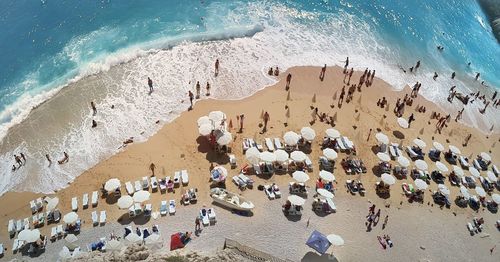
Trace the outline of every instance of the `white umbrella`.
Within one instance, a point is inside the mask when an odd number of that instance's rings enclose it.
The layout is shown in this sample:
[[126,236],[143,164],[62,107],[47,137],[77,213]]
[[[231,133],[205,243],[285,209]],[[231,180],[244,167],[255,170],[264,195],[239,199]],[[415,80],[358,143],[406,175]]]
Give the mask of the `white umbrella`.
[[323,188],[318,188],[317,191],[318,194],[326,198],[332,198],[334,197],[333,193],[332,193],[329,191]]
[[254,147],[251,147],[246,151],[245,156],[247,160],[250,164],[255,165],[259,163],[260,159],[260,153],[258,149]]
[[120,187],[121,185],[120,180],[116,178],[111,178],[113,179],[109,179],[105,184],[104,189],[109,192],[114,191]]
[[487,178],[493,182],[493,183],[497,181],[497,178],[493,172],[488,170],[487,173]]
[[389,142],[389,138],[384,134],[379,132],[379,133],[376,134],[375,137],[379,143],[386,144],[390,143]]
[[275,161],[276,161],[276,155],[270,152],[266,151],[261,153],[260,154],[260,159],[264,162],[271,163]]
[[18,240],[22,241],[26,241],[29,237],[30,233],[31,235],[31,230],[29,229],[25,229],[21,230],[18,234],[17,239],[18,237]]
[[74,212],[70,212],[63,216],[63,222],[67,224],[71,224],[75,223],[78,219],[78,214]]
[[468,190],[465,186],[461,185],[460,187],[460,191],[463,197],[467,199],[471,198],[470,197],[470,194]]
[[133,206],[134,200],[131,196],[127,195],[123,195],[118,199],[117,204],[120,209],[128,209],[132,204]]
[[199,134],[203,136],[207,136],[208,135],[212,132],[213,128],[214,127],[210,124],[204,124],[199,127]]
[[435,164],[437,169],[441,172],[447,172],[449,171],[446,165],[445,166],[442,162],[438,161]]
[[77,248],[78,246],[78,245],[74,243],[79,239],[73,234],[68,234],[65,238],[65,245],[69,250],[73,250]]
[[390,156],[387,154],[382,152],[378,152],[380,153],[377,153],[377,156],[381,161],[386,162],[390,161]]
[[344,241],[342,237],[339,236],[334,234],[331,234],[327,236],[328,241],[333,245],[336,246],[340,246],[344,245]]
[[304,183],[310,179],[309,175],[302,171],[295,171],[292,175],[292,176],[296,181],[300,183]]
[[24,241],[28,242],[26,243],[31,243],[35,242],[40,239],[40,234],[41,236],[39,229],[32,229],[34,230],[30,230],[26,235]]
[[47,203],[46,207],[47,211],[51,211],[55,209],[57,206],[59,202],[59,198],[57,197],[56,197],[49,199],[47,202]]
[[472,175],[473,176],[477,178],[481,177],[480,176],[480,172],[475,168],[471,166],[470,168],[469,166],[469,171]]
[[444,146],[440,143],[436,141],[434,141],[433,144],[434,148],[439,151],[443,151],[444,150]]
[[133,198],[134,202],[141,203],[149,200],[150,198],[150,192],[148,191],[140,190],[136,192],[135,192],[133,196]]
[[323,155],[329,160],[335,160],[338,156],[337,152],[334,150],[330,148],[327,148],[323,150]]
[[152,234],[145,239],[145,244],[151,246],[157,245],[161,245],[162,241],[159,234]]
[[331,128],[328,129],[327,128],[325,132],[328,138],[333,139],[340,137],[340,132],[338,130]]
[[482,159],[488,162],[492,161],[491,160],[491,157],[488,153],[484,152],[481,152],[480,155]]
[[421,161],[420,159],[415,161],[415,165],[419,170],[426,171],[428,168],[428,166],[426,162],[422,160]]
[[438,190],[443,194],[445,195],[449,195],[450,194],[450,190],[443,184],[439,184],[438,186]]
[[217,138],[217,143],[222,146],[227,145],[231,142],[233,138],[232,139],[232,134],[229,132],[224,132],[222,135]]
[[417,189],[420,190],[424,190],[428,188],[428,185],[424,180],[420,179],[416,179],[414,182]]
[[493,194],[492,195],[492,199],[496,204],[500,204],[500,195],[496,193],[495,193]]
[[482,187],[476,186],[475,190],[477,194],[481,197],[485,197],[486,196],[486,192],[485,191]]
[[284,162],[288,160],[289,159],[289,155],[286,151],[279,149],[275,151],[274,154],[276,158],[276,161],[280,162]]
[[217,123],[224,119],[225,118],[225,114],[223,112],[219,111],[213,111],[209,113],[208,118],[214,122]]
[[324,180],[329,182],[331,181],[335,181],[335,177],[334,174],[325,170],[321,170],[319,173],[319,177]]
[[118,251],[122,249],[123,248],[123,244],[119,241],[115,239],[111,239],[113,240],[108,241],[105,246],[107,251]]
[[307,158],[306,154],[301,151],[293,151],[290,156],[290,158],[294,161],[299,162],[303,162]]
[[288,201],[290,201],[290,203],[296,206],[301,206],[305,203],[305,199],[302,198],[296,195],[291,195],[289,196],[288,197]]
[[396,180],[393,176],[387,173],[383,173],[381,176],[381,178],[384,183],[384,184],[391,185],[395,184]]
[[292,131],[289,131],[285,133],[283,138],[286,145],[293,146],[297,145],[298,142],[300,138],[299,135]]
[[417,138],[413,140],[413,143],[417,146],[421,148],[425,148],[426,147],[426,143],[422,140]]
[[398,162],[400,166],[404,167],[408,167],[410,164],[410,163],[409,159],[403,156],[399,156],[397,159]]
[[209,117],[207,116],[203,116],[201,117],[197,120],[197,124],[199,128],[200,127],[205,124],[210,124],[211,126],[211,122]]
[[400,118],[397,119],[398,124],[403,128],[405,129],[409,127],[408,123],[406,119],[400,117]]
[[130,233],[124,238],[128,241],[132,243],[135,243],[142,242],[142,237],[133,232],[131,233]]
[[464,173],[463,169],[458,166],[454,165],[453,168],[454,173],[458,176],[461,177],[465,176],[464,175]]
[[461,153],[461,152],[457,147],[453,145],[449,145],[449,149],[453,154],[460,155]]
[[313,141],[316,135],[315,130],[310,127],[303,127],[301,130],[301,134],[304,139],[308,141]]
[[70,250],[65,246],[64,245],[62,249],[59,253],[59,257],[62,259],[68,259],[72,258],[72,256]]

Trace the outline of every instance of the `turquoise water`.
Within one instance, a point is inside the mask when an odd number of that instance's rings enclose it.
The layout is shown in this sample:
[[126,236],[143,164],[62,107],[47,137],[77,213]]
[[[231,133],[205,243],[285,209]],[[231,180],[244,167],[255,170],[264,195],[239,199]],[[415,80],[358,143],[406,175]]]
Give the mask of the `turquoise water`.
[[[29,121],[29,110],[52,97],[65,85],[70,84],[78,88],[91,88],[107,92],[101,102],[99,121],[107,121],[106,130],[88,133],[89,116],[85,115],[71,118],[71,130],[60,129],[58,138],[32,138],[21,145],[7,145],[39,159],[31,168],[52,180],[51,184],[26,183],[28,174],[12,176],[10,169],[12,152],[1,152],[0,159],[2,181],[12,182],[0,185],[0,192],[13,188],[48,192],[63,186],[78,174],[114,152],[125,138],[133,135],[128,130],[145,130],[144,139],[155,132],[157,125],[151,125],[158,119],[168,121],[177,115],[176,106],[196,80],[211,81],[215,98],[242,98],[275,81],[264,76],[268,67],[278,65],[283,69],[298,65],[341,65],[347,55],[356,69],[375,68],[378,75],[398,89],[418,81],[423,82],[422,95],[441,104],[451,86],[455,84],[462,93],[484,88],[472,79],[478,71],[487,85],[498,88],[500,84],[500,45],[494,37],[486,17],[476,1],[425,0],[415,1],[364,0],[254,1],[197,1],[193,0],[133,1],[56,1],[2,0],[0,4],[0,107],[0,138],[4,138],[13,125]],[[50,169],[45,168],[44,151],[59,152],[69,150],[74,159],[83,154],[78,166]],[[483,127],[500,126],[500,119],[493,109],[489,114],[494,117],[477,118],[477,110],[464,111],[464,119],[469,124]],[[140,96],[136,89],[143,84],[149,75],[162,87],[150,101]],[[220,58],[223,65],[231,65],[231,69],[215,79],[210,75],[215,58]],[[423,64],[418,74],[405,74],[399,67],[410,68],[419,59]],[[105,109],[111,105],[123,105],[125,114]],[[440,104],[445,109],[452,111],[459,109],[457,105]],[[93,100],[93,94],[82,90],[82,98]],[[441,75],[438,81],[431,81],[434,70]],[[448,79],[452,71],[458,72],[455,80]],[[84,100],[75,112],[89,105]],[[436,50],[438,45],[445,46],[443,53]],[[128,101],[128,97],[137,97],[137,101]],[[95,79],[83,78],[93,74]]]

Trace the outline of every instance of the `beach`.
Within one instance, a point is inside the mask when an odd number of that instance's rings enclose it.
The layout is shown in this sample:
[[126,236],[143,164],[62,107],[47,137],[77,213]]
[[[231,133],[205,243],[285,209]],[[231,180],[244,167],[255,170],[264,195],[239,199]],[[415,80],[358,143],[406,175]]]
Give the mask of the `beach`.
[[[433,202],[430,190],[437,190],[437,183],[431,182],[422,204],[408,202],[401,188],[403,182],[412,183],[411,178],[396,181],[391,187],[390,198],[382,199],[375,192],[375,183],[381,179],[371,169],[378,164],[375,134],[379,131],[388,135],[390,140],[404,146],[412,144],[412,140],[418,137],[427,143],[426,153],[433,141],[460,146],[463,155],[472,159],[481,152],[488,152],[492,157],[492,163],[498,165],[500,154],[498,133],[491,134],[451,120],[440,134],[435,131],[436,119],[429,119],[432,111],[447,115],[437,105],[418,96],[411,107],[406,109],[403,117],[408,118],[413,112],[415,120],[409,129],[399,128],[393,109],[397,99],[410,92],[410,86],[396,92],[388,83],[376,78],[370,87],[363,86],[361,93],[355,91],[353,101],[337,106],[344,77],[341,67],[328,67],[324,81],[318,80],[321,67],[293,67],[279,75],[277,83],[241,100],[205,99],[196,101],[193,110],[183,112],[170,123],[157,123],[163,127],[144,142],[128,144],[124,150],[102,161],[82,174],[76,174],[73,182],[54,194],[61,200],[58,206],[63,215],[71,210],[71,198],[96,191],[110,178],[118,178],[122,185],[122,194],[126,194],[124,186],[126,181],[135,181],[151,175],[150,164],[155,163],[155,175],[159,178],[173,176],[174,172],[185,169],[189,172],[189,186],[175,189],[175,193],[152,193],[150,202],[154,211],[159,209],[160,201],[174,199],[178,202],[176,215],[146,220],[140,219],[129,221],[112,198],[100,199],[97,207],[85,209],[79,206],[78,215],[84,221],[78,242],[82,247],[112,232],[122,236],[124,225],[147,227],[158,223],[166,247],[170,246],[168,236],[176,232],[194,231],[194,219],[202,207],[214,206],[209,195],[210,164],[225,166],[229,172],[227,190],[239,193],[256,204],[251,217],[241,216],[216,205],[217,224],[204,228],[199,236],[195,236],[182,252],[194,251],[204,255],[213,255],[222,249],[226,237],[280,258],[294,261],[330,258],[326,256],[322,258],[304,244],[311,232],[315,229],[326,234],[334,233],[343,236],[346,245],[328,249],[340,261],[358,261],[370,257],[376,261],[412,259],[418,261],[444,261],[451,257],[456,261],[497,261],[498,255],[496,248],[490,255],[490,249],[499,243],[499,234],[494,225],[499,216],[482,207],[478,212],[452,204],[450,208],[441,208]],[[241,146],[244,138],[252,138],[261,144],[266,137],[282,137],[286,131],[298,131],[305,126],[311,126],[317,134],[309,156],[313,163],[313,171],[308,173],[311,178],[306,184],[313,193],[319,170],[318,159],[322,155],[321,144],[326,129],[332,126],[318,120],[311,124],[311,113],[314,108],[336,118],[334,128],[354,142],[357,155],[369,170],[363,175],[346,175],[339,163],[347,154],[339,153],[334,173],[337,181],[334,201],[337,207],[337,213],[319,216],[311,210],[312,192],[308,197],[300,220],[289,220],[280,209],[288,195],[287,184],[293,180],[290,174],[275,174],[268,179],[251,175],[257,185],[276,183],[284,193],[281,199],[268,200],[264,192],[255,187],[241,192],[229,178],[237,174],[246,162]],[[197,118],[216,110],[224,112],[234,127],[230,130],[234,139],[230,146],[237,160],[237,169],[231,169],[227,155],[219,155],[210,147],[206,138],[198,135]],[[8,192],[0,197],[2,234],[0,240],[8,248],[5,258],[27,259],[19,254],[13,256],[10,250],[12,242],[6,233],[8,220],[30,217],[29,201],[44,195],[26,192]],[[389,215],[388,226],[382,230],[380,223],[368,233],[364,223],[368,209],[373,204],[381,209],[382,217]],[[46,251],[35,259],[55,261],[65,241],[60,240],[47,245]],[[473,217],[483,217],[485,222],[482,235],[470,236],[465,224]],[[366,187],[366,196],[352,195],[346,190],[345,182],[350,179],[360,179]],[[180,206],[181,194],[188,188],[198,188],[198,204]],[[105,226],[91,227],[90,212],[107,210],[107,222]],[[377,240],[377,235],[389,234],[395,246],[384,251]],[[262,112],[268,112],[270,116],[267,132],[262,133]],[[238,133],[236,115],[245,114],[244,129]],[[387,98],[389,110],[377,107],[377,99]],[[178,108],[189,108],[188,97],[178,100]],[[288,94],[284,87],[287,73],[293,76]],[[458,187],[452,187],[446,179],[453,200],[459,193]],[[351,81],[356,83],[363,72],[355,71]],[[52,226],[45,225],[39,230],[47,236]],[[426,107],[426,113],[419,113],[414,110],[417,105]],[[473,135],[465,148],[461,146],[468,134]],[[133,130],[129,132],[138,136],[142,130]],[[426,157],[430,170],[435,165]],[[67,165],[73,164],[71,157]]]

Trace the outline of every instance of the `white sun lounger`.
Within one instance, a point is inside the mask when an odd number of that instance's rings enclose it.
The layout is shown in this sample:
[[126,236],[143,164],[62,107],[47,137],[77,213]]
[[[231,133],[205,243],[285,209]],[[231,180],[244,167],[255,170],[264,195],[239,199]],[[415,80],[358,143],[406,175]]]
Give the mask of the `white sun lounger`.
[[482,168],[477,159],[474,159],[473,162],[474,167],[478,170],[481,171],[482,169]]
[[169,211],[170,215],[172,215],[176,213],[176,211],[175,206],[176,208],[175,200],[170,200],[169,203]]
[[182,184],[184,185],[188,185],[189,181],[189,176],[187,170],[182,170],[181,173]]
[[[208,226],[209,225],[208,210],[206,209],[201,209],[199,212],[201,220],[202,220],[202,223],[204,226]],[[203,215],[203,211],[205,211],[205,215]]]
[[233,182],[237,185],[239,189],[243,189],[246,188],[247,184],[246,186],[245,180],[244,182],[239,176],[233,176],[232,178]]
[[9,219],[8,226],[8,230],[10,236],[11,234],[11,236],[15,234],[16,232],[16,227],[15,223],[13,219],[11,219],[10,221]]
[[348,150],[353,150],[354,148],[354,143],[350,140],[349,139],[349,138],[344,136],[343,138],[342,136],[342,141],[347,149]]
[[157,176],[154,176],[150,178],[151,182],[151,187],[152,191],[156,191],[158,188],[158,181],[156,177]]
[[35,201],[36,200],[31,200],[30,203],[30,208],[32,213],[36,213],[37,211],[37,207]]
[[476,228],[469,222],[467,223],[467,227],[470,233],[473,234],[476,232]]
[[468,162],[465,158],[466,157],[460,156],[459,157],[460,165],[464,168],[468,168],[470,166]]
[[389,147],[389,152],[392,159],[395,159],[399,157],[401,153],[399,149],[399,144],[395,143],[392,143]]
[[98,204],[98,193],[97,191],[93,191],[92,193],[92,197],[91,202],[93,207],[96,207]]
[[236,168],[237,166],[236,158],[234,154],[230,154],[229,156],[229,160],[231,167],[232,168]]
[[78,204],[77,197],[73,197],[71,201],[72,212],[73,211],[77,211],[78,209]]
[[16,228],[17,232],[19,232],[24,229],[23,221],[21,220],[17,220],[16,223]]
[[64,234],[64,232],[62,224],[60,224],[55,228],[57,229],[57,233],[59,236],[63,236]]
[[3,243],[0,243],[0,256],[1,258],[4,254],[4,247]]
[[146,204],[144,210],[144,216],[147,217],[151,216],[152,210],[152,205],[150,204]]
[[89,199],[88,197],[88,193],[84,193],[86,194],[83,194],[82,200],[82,204],[84,209],[87,208],[88,208],[88,203]]
[[264,190],[266,194],[270,200],[275,199],[275,195],[272,188],[271,189],[271,185],[264,185]]
[[[167,188],[167,180],[165,180],[164,183],[159,183],[159,187],[161,192],[164,193],[162,192],[166,192]],[[161,182],[161,179],[160,180]]]
[[280,139],[278,138],[274,138],[273,141],[274,139],[274,143],[275,149],[283,149],[283,146]]
[[173,183],[174,181],[174,186],[179,186],[180,184],[180,180],[181,176],[180,171],[176,171],[174,174]]
[[12,248],[12,252],[15,253],[19,250],[18,249],[22,246],[22,241],[18,240],[19,239],[14,239]]
[[337,143],[336,144],[340,147],[338,148],[342,151],[346,151],[347,149],[342,141],[342,139],[340,138],[336,138]]
[[134,187],[133,186],[131,182],[129,181],[128,180],[125,184],[126,189],[127,193],[127,194],[132,195],[135,193]]
[[107,214],[106,216],[106,211],[102,210],[104,211],[100,211],[100,217],[99,221],[101,225],[105,224],[106,222]]
[[275,194],[275,198],[281,198],[281,191],[279,189],[278,185],[275,184],[272,189],[273,189],[273,193]]
[[257,175],[261,175],[262,173],[260,166],[261,165],[256,164],[258,165],[253,165],[254,173]]
[[266,146],[268,149],[268,151],[272,152],[276,150],[275,149],[273,142],[270,138],[265,138],[265,142]]
[[211,223],[215,223],[216,221],[216,215],[215,210],[214,208],[210,208],[206,211],[208,212],[208,217]]
[[135,188],[134,188],[136,192],[142,190],[142,187],[140,181],[135,181],[134,184]]
[[92,222],[94,226],[98,225],[98,221],[99,223],[98,218],[97,211],[93,211],[91,214]]
[[41,210],[43,207],[43,203],[42,198],[37,198],[36,200],[36,204],[37,210]]
[[415,159],[419,157],[419,155],[415,152],[413,150],[411,146],[406,146],[406,150],[408,154],[411,159]]
[[57,229],[55,226],[51,228],[51,233],[50,238],[51,240],[55,240],[57,237]]
[[168,212],[167,207],[167,201],[163,200],[161,201],[160,210],[160,215],[165,216],[167,213]]
[[145,177],[142,177],[142,189],[147,191],[149,188],[149,181],[147,176],[143,176]]

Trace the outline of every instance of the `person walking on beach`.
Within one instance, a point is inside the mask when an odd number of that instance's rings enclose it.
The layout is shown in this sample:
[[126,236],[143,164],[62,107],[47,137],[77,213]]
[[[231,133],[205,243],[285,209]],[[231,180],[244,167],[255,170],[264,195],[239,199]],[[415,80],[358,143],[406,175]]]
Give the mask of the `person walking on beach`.
[[206,91],[206,96],[210,96],[210,85],[208,81],[207,80]]
[[47,160],[49,163],[48,167],[50,167],[52,163],[52,159],[51,161],[49,154],[46,154],[45,156]]
[[415,119],[414,114],[412,113],[409,118],[408,121],[408,127],[410,127],[411,121],[412,123]]
[[151,173],[152,171],[152,176],[155,176],[155,167],[156,167],[154,163],[151,163],[149,169],[150,167]]
[[148,77],[149,94],[151,94],[153,91],[153,83],[152,79],[151,79]]
[[194,94],[190,91],[188,91],[188,95],[190,100],[190,109],[194,108],[193,107],[193,104]]
[[321,70],[320,75],[319,77],[322,82],[324,79],[327,66],[326,63],[323,68]]
[[196,86],[196,99],[199,99],[200,97],[200,93],[201,89],[199,81],[197,81]]
[[270,119],[270,116],[268,112],[266,111],[264,114],[263,118],[264,122],[264,125],[263,132],[266,132],[267,130],[267,125]]
[[455,119],[456,123],[457,122],[461,119],[462,115],[463,112],[465,108],[462,108],[458,113]]
[[93,101],[91,101],[90,105],[91,103],[91,108],[93,111],[93,115],[94,117],[97,113],[97,110]]
[[200,218],[197,216],[196,215],[195,222],[195,232],[197,232],[201,231],[201,227]]
[[368,136],[367,139],[368,142],[370,140],[371,132],[372,134],[372,130],[370,127]]
[[215,66],[215,76],[218,76],[219,72],[219,59],[216,59]]
[[290,72],[287,76],[286,81],[286,90],[287,90],[289,89],[292,77],[291,73]]
[[342,88],[340,96],[338,102],[338,107],[341,107],[342,105],[345,94],[345,86],[342,87],[344,88]]
[[63,151],[64,157],[63,159],[58,161],[58,164],[63,164],[68,162],[69,160],[69,155],[65,152],[64,153]]

